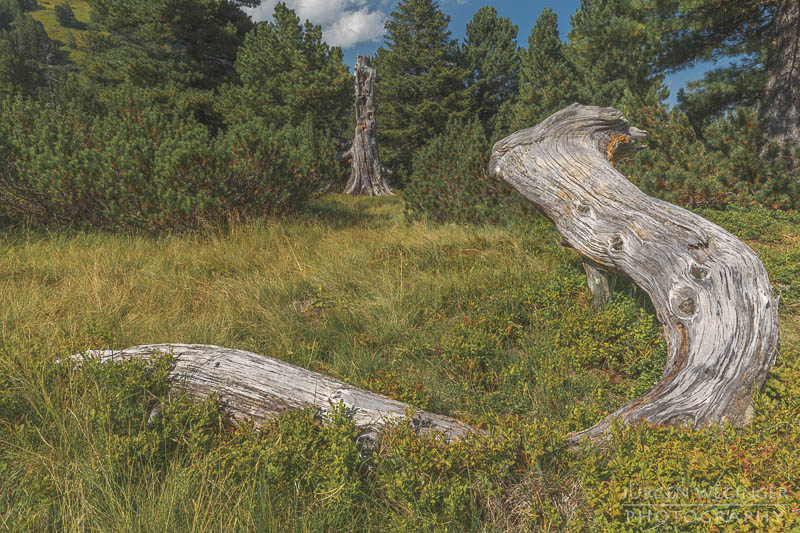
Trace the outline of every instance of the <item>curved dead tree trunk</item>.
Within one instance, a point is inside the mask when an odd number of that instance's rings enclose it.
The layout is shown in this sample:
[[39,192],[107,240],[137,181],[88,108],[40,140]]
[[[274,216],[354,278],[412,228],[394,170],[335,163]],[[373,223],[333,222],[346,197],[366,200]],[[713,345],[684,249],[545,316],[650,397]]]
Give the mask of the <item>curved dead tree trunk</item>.
[[[355,426],[362,431],[361,440],[372,441],[389,422],[404,420],[411,406],[373,393],[358,389],[338,380],[265,356],[245,351],[209,345],[157,344],[136,346],[122,350],[92,350],[73,357],[76,361],[85,357],[98,358],[103,362],[115,362],[135,358],[147,360],[155,354],[164,353],[172,354],[174,361],[169,380],[174,389],[195,399],[204,399],[214,394],[218,395],[220,407],[225,414],[238,421],[251,420],[257,428],[262,426],[265,418],[274,418],[290,409],[317,408],[323,415],[342,402]],[[418,432],[442,432],[448,440],[456,439],[474,430],[454,419],[420,410],[415,410],[410,421]]]
[[356,117],[357,121],[353,143],[350,149],[342,158],[350,160],[352,168],[350,177],[344,192],[353,195],[380,196],[393,194],[384,177],[385,169],[381,163],[378,154],[378,146],[376,134],[376,110],[374,86],[376,75],[376,70],[370,67],[370,59],[365,56],[358,56],[355,70]]
[[650,296],[668,341],[668,360],[659,384],[641,397],[634,399],[591,428],[573,435],[571,441],[604,436],[614,417],[628,424],[642,419],[658,425],[677,425],[688,423],[697,428],[727,420],[739,426],[748,422],[751,411],[751,399],[755,390],[762,387],[778,352],[778,320],[777,307],[767,273],[753,250],[720,227],[687,210],[643,194],[608,162],[622,151],[628,150],[646,133],[631,127],[618,110],[573,104],[530,129],[520,131],[496,144],[490,162],[490,173],[512,185],[554,223],[564,240],[592,265],[624,273]]

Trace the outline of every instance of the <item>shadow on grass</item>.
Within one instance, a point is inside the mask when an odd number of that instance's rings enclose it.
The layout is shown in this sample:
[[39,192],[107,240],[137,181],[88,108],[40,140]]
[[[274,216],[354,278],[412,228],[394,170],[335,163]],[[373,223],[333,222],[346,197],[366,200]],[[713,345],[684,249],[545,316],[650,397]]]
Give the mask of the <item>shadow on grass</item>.
[[396,210],[392,209],[394,202],[402,202],[398,197],[353,197],[340,194],[328,194],[314,200],[306,207],[301,215],[312,217],[317,222],[334,229],[342,229],[356,227],[384,228],[393,226],[397,221]]

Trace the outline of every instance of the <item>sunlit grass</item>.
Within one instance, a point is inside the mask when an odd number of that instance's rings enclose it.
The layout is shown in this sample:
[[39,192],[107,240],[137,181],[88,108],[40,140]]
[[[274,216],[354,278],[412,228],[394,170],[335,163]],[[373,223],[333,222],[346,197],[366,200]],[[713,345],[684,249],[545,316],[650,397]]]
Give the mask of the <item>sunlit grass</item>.
[[69,60],[75,63],[80,63],[85,60],[85,52],[77,48],[68,48],[68,34],[72,34],[78,44],[81,38],[92,30],[86,28],[65,28],[57,21],[54,9],[56,5],[65,3],[69,4],[73,11],[77,20],[85,25],[89,25],[91,10],[88,2],[80,0],[36,0],[40,8],[29,13],[32,17],[42,23],[49,37],[61,45]]
[[[663,366],[664,344],[647,298],[619,278],[611,305],[593,310],[577,255],[561,247],[557,233],[541,216],[522,216],[501,225],[473,226],[405,222],[401,198],[355,198],[333,195],[316,200],[307,212],[285,218],[238,221],[199,233],[157,236],[98,232],[5,230],[0,241],[0,528],[81,531],[346,531],[339,519],[362,531],[454,530],[496,531],[584,529],[619,530],[622,518],[603,505],[629,477],[644,483],[707,482],[707,476],[724,476],[742,484],[785,483],[800,461],[794,442],[799,431],[800,325],[791,275],[797,243],[792,223],[782,225],[779,239],[747,241],[758,250],[765,245],[770,274],[786,282],[786,305],[781,307],[782,358],[757,406],[754,425],[740,433],[631,431],[611,450],[567,452],[563,434],[589,425],[655,383]],[[86,375],[57,368],[54,360],[82,350],[164,342],[209,343],[258,352],[324,373],[411,404],[447,414],[510,437],[457,449],[396,436],[372,458],[347,463],[348,434],[310,428],[311,419],[290,420],[261,439],[220,428],[214,405],[180,407],[166,430],[148,428],[148,406],[157,393],[142,394],[142,375],[131,369]],[[288,442],[297,431],[309,431],[332,449],[309,449]],[[657,469],[653,458],[662,454],[688,458],[670,469]],[[298,462],[296,478],[269,478],[269,470]],[[150,453],[132,460],[154,440],[176,450]],[[104,412],[112,404],[134,411]],[[332,453],[326,460],[314,459],[314,453]]]

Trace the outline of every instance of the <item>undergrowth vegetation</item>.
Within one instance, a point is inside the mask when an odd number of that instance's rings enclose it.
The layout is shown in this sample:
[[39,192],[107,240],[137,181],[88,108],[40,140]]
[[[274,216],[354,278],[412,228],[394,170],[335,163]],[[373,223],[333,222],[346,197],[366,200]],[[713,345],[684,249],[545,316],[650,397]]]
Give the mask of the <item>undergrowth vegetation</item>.
[[91,103],[69,104],[55,111],[42,101],[0,98],[0,158],[0,217],[39,227],[73,226],[78,227],[158,229],[182,229],[195,227],[223,217],[250,214],[285,213],[300,208],[314,194],[327,188],[339,172],[335,163],[336,148],[328,135],[316,132],[309,119],[297,127],[289,124],[279,128],[256,117],[215,135],[195,118],[188,105],[169,105],[150,92],[125,85],[102,98],[90,97]]
[[[0,243],[0,527],[11,530],[174,531],[353,531],[688,530],[790,531],[799,527],[797,473],[800,469],[800,289],[800,221],[795,213],[732,208],[701,213],[747,240],[763,258],[781,298],[782,353],[763,393],[756,398],[753,424],[741,431],[726,427],[695,431],[687,429],[617,428],[607,446],[569,450],[564,436],[592,424],[657,382],[665,360],[665,343],[648,299],[622,278],[615,279],[611,304],[594,309],[578,256],[560,246],[557,232],[539,215],[526,214],[493,226],[406,222],[400,198],[364,199],[329,196],[312,201],[303,219],[239,221],[205,233],[154,236],[66,230],[54,234],[13,228]],[[254,351],[309,368],[419,407],[449,415],[484,429],[488,434],[449,444],[436,437],[419,437],[402,423],[386,432],[375,449],[358,449],[357,432],[342,410],[321,421],[312,411],[291,412],[259,429],[229,424],[213,399],[197,404],[168,392],[169,357],[110,366],[67,358],[88,348],[117,348],[155,342],[207,343]],[[691,505],[692,514],[648,516],[637,504],[659,502],[672,489],[667,503]]]

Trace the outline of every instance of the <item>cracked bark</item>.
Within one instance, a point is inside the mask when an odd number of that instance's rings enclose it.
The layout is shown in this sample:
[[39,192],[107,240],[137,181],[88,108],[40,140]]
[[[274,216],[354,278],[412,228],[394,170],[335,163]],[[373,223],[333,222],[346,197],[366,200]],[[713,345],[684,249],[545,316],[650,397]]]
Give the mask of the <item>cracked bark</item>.
[[765,124],[770,139],[777,142],[792,141],[800,147],[800,3],[796,0],[783,0],[777,3],[773,32],[773,40],[766,66],[768,78],[759,111],[762,120]]
[[376,75],[375,69],[371,68],[369,58],[364,56],[358,56],[355,69],[356,119],[356,126],[352,147],[343,158],[350,161],[351,167],[351,175],[345,187],[345,194],[373,196],[392,195],[392,192],[384,177],[386,170],[381,163],[379,158],[376,131],[376,108],[374,86]]
[[490,173],[513,186],[553,222],[563,239],[589,263],[590,282],[596,268],[625,273],[651,298],[659,321],[663,324],[668,345],[668,359],[660,382],[650,391],[626,404],[592,427],[571,436],[573,444],[586,437],[596,439],[605,437],[614,418],[628,424],[645,420],[657,425],[691,425],[699,428],[726,420],[741,426],[750,420],[752,394],[763,385],[778,353],[778,322],[777,307],[767,273],[753,250],[722,228],[685,209],[645,195],[613,167],[609,160],[635,147],[635,141],[644,137],[646,133],[630,126],[618,110],[573,104],[532,128],[515,133],[495,145],[489,167]]
[[236,421],[250,420],[257,427],[261,427],[265,419],[277,417],[289,409],[316,408],[322,417],[341,402],[353,424],[361,431],[360,442],[374,441],[387,424],[406,420],[406,414],[413,410],[413,416],[408,421],[419,433],[440,432],[449,440],[454,440],[474,431],[471,427],[452,418],[421,410],[414,410],[410,405],[353,387],[343,382],[273,358],[245,351],[209,345],[167,344],[133,346],[123,350],[91,350],[72,357],[79,361],[86,357],[97,358],[106,363],[135,359],[147,360],[155,354],[164,353],[172,354],[174,363],[169,378],[172,389],[195,399],[204,399],[217,394],[220,408],[227,416]]

